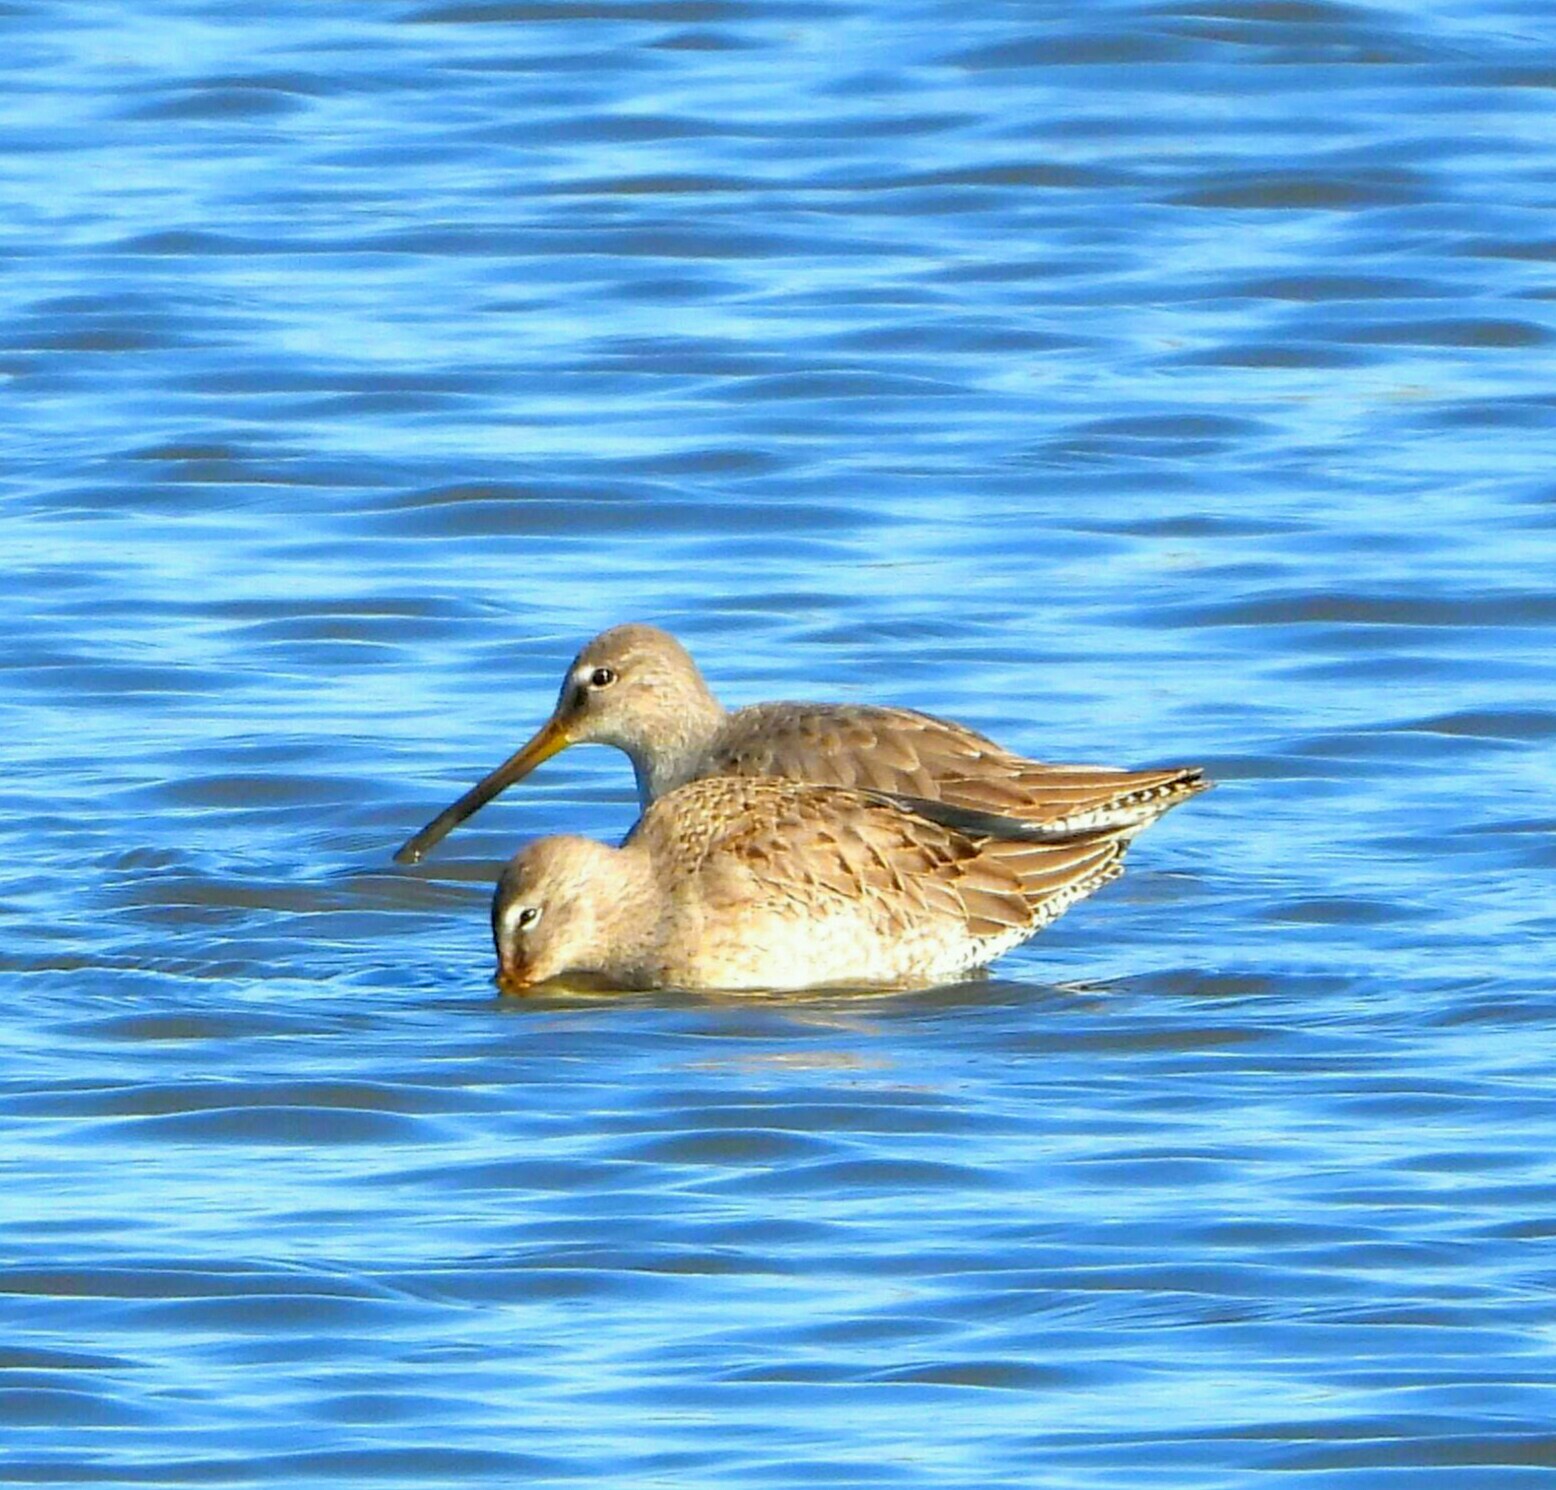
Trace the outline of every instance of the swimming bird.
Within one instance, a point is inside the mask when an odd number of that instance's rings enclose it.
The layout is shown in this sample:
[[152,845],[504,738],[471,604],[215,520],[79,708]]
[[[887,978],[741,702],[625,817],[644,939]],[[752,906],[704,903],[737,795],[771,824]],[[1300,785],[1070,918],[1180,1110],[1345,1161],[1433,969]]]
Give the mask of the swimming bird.
[[1004,953],[1120,873],[1128,833],[1104,831],[1057,843],[976,837],[873,794],[770,777],[712,777],[682,785],[651,804],[619,849],[581,836],[546,837],[529,844],[506,866],[491,909],[500,988],[515,993],[568,973],[594,975],[617,987],[747,990],[842,986],[904,987],[947,981]]
[[572,744],[597,743],[618,747],[631,759],[643,808],[692,780],[721,776],[781,777],[835,786],[856,787],[1003,816],[1059,838],[1083,831],[1138,830],[1209,785],[1200,769],[1188,767],[1136,771],[1085,765],[1045,764],[1019,756],[965,726],[910,709],[857,704],[761,703],[729,713],[719,704],[686,649],[670,634],[646,624],[625,624],[605,631],[582,648],[566,673],[553,714],[529,742],[401,846],[398,861],[416,863],[454,827],[547,759]]

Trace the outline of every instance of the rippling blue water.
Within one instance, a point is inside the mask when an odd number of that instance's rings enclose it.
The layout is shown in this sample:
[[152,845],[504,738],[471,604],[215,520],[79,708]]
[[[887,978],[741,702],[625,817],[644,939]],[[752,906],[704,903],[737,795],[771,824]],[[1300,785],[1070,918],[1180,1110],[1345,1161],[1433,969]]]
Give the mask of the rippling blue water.
[[[6,490],[0,1109],[0,1477],[10,1482],[1176,1487],[1547,1486],[1556,1467],[1556,1046],[1550,980],[1556,583],[1556,49],[1547,5],[1236,0],[963,6],[842,0],[16,3],[0,8],[0,339]],[[1045,758],[1206,764],[1222,784],[1144,838],[1129,875],[977,983],[899,998],[497,1000],[484,901],[498,862],[527,834],[626,828],[631,774],[611,753],[572,751],[407,873],[391,849],[537,724],[577,643],[628,617],[677,629],[729,702],[803,695],[903,702],[961,717]]]

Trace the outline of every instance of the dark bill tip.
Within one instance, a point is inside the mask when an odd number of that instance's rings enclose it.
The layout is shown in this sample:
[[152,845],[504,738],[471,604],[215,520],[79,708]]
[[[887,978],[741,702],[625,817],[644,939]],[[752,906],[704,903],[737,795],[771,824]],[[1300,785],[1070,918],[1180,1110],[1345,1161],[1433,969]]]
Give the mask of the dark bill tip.
[[553,718],[521,749],[406,841],[393,855],[395,863],[417,864],[453,829],[505,789],[531,772],[536,766],[568,746],[571,741],[562,726]]

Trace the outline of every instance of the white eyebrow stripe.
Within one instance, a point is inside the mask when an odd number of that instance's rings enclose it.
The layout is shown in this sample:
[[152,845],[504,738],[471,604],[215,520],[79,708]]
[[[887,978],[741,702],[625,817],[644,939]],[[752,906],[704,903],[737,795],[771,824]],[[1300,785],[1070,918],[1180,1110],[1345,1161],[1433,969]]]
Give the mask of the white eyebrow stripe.
[[510,939],[516,934],[518,918],[522,913],[530,907],[521,902],[513,901],[504,907],[500,919],[500,928],[505,938]]

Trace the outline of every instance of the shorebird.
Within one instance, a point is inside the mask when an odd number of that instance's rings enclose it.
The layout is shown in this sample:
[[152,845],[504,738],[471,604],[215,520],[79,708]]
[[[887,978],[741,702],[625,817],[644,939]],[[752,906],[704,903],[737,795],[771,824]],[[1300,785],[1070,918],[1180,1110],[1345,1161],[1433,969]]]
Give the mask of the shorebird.
[[1061,843],[978,837],[902,807],[887,796],[768,777],[713,777],[682,785],[650,806],[619,849],[582,837],[549,837],[532,842],[510,862],[498,883],[491,912],[500,988],[515,993],[569,973],[592,975],[621,988],[780,990],[822,986],[906,987],[945,981],[988,962],[1025,939],[1121,872],[1127,832],[1086,834]]
[[394,855],[399,862],[416,863],[454,827],[551,756],[573,744],[596,743],[618,747],[631,759],[643,808],[687,782],[712,777],[776,777],[869,790],[1014,819],[1032,833],[1062,838],[1085,831],[1124,830],[1133,834],[1209,784],[1197,767],[1134,770],[1037,762],[1015,754],[961,724],[903,708],[851,704],[761,703],[729,713],[719,704],[684,647],[670,634],[645,624],[625,624],[603,632],[584,647],[567,670],[553,714],[529,742],[407,841]]

